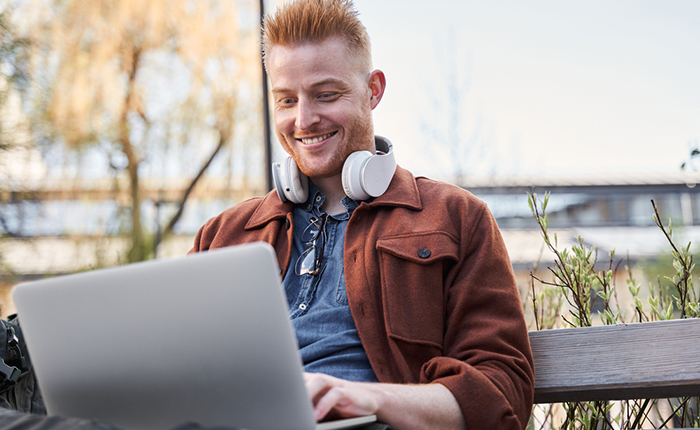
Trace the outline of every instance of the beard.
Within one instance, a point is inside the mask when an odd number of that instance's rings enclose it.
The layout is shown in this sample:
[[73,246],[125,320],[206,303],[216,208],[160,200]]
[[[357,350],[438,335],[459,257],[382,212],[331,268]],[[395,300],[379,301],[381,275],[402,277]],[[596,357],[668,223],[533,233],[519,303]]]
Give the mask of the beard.
[[[301,156],[287,141],[295,139],[290,136],[285,136],[278,134],[280,142],[284,142],[284,149],[289,153],[296,163],[302,173],[311,178],[316,178],[330,177],[341,174],[345,161],[350,154],[357,151],[367,150],[374,153],[374,134],[371,113],[369,109],[361,115],[357,116],[353,122],[347,127],[343,128],[343,140],[338,146],[334,148],[330,158],[322,162],[318,162],[311,157]],[[309,130],[311,133],[315,130]]]

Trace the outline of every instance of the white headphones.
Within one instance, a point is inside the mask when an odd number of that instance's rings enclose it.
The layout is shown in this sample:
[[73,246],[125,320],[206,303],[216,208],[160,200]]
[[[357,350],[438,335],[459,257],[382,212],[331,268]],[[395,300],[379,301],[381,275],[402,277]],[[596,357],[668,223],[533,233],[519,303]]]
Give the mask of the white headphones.
[[[397,167],[393,152],[393,147],[389,140],[380,136],[375,136],[375,143],[378,154],[373,154],[369,151],[358,151],[349,155],[344,163],[341,176],[343,188],[347,196],[355,200],[361,201],[380,196],[386,191],[389,185]],[[282,202],[290,201],[297,204],[306,202],[308,195],[308,177],[301,172],[292,158],[288,156],[283,163],[273,163],[272,171],[276,192]]]

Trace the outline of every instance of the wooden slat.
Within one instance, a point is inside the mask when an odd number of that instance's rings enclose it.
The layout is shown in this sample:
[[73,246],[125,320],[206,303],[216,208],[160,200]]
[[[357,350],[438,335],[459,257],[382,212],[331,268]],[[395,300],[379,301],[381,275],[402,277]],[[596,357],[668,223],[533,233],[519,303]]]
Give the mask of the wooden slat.
[[677,320],[584,328],[535,331],[529,333],[535,364],[535,403],[553,403],[570,401],[614,400],[700,396],[700,319]]

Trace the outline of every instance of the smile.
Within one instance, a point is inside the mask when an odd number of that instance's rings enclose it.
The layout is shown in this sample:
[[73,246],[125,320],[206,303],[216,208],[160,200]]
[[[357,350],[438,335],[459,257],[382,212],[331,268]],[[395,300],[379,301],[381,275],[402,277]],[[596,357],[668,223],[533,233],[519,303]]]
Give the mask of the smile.
[[324,135],[312,138],[304,138],[296,139],[301,141],[302,143],[306,145],[313,144],[320,142],[332,136],[338,132],[335,131]]

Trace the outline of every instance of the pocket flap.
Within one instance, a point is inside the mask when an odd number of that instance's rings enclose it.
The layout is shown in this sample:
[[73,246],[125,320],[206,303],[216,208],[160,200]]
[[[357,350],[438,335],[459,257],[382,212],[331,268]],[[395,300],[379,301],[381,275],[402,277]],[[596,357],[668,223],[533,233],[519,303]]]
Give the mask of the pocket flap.
[[427,232],[425,233],[416,233],[379,239],[376,246],[378,250],[391,254],[399,258],[405,259],[420,264],[430,264],[441,259],[450,259],[458,262],[458,245],[454,238],[445,233],[439,232]]

